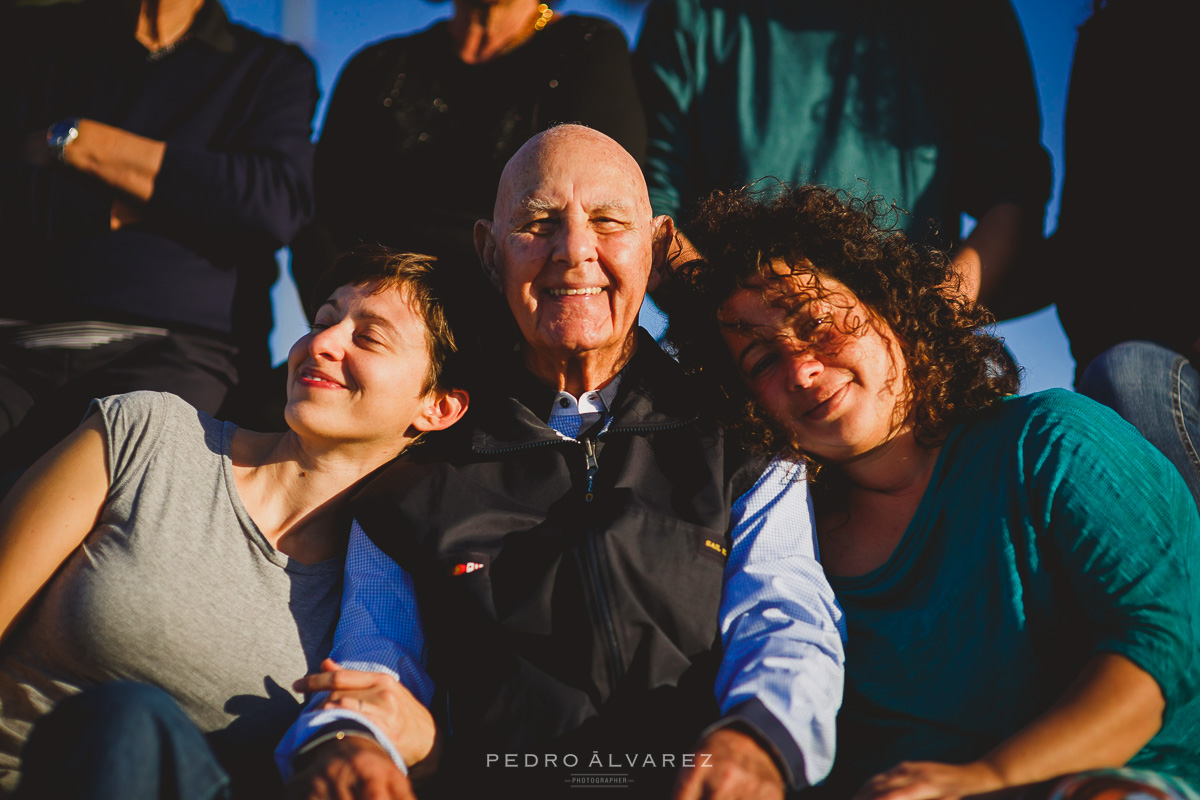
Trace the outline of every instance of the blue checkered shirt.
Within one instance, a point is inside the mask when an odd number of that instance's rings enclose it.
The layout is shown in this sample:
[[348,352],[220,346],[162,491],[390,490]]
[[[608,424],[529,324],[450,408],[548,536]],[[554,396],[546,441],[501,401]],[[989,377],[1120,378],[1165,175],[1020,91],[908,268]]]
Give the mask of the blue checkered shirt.
[[[714,727],[736,723],[751,727],[773,750],[791,785],[802,786],[818,782],[828,774],[834,755],[835,716],[842,700],[845,622],[818,561],[811,498],[799,464],[776,460],[750,490],[736,500],[731,510],[732,545],[725,569],[720,624],[724,654],[714,690],[724,717]],[[372,543],[355,520],[349,541],[342,609],[331,655],[343,668],[386,673],[398,679],[427,707],[431,702],[435,685],[425,670],[426,644],[412,578]],[[384,732],[363,714],[345,709],[317,710],[326,694],[316,694],[275,751],[277,763],[285,778],[291,775],[290,758],[316,731],[344,719],[368,728],[402,769],[407,769]],[[605,416],[616,390],[615,380],[604,390],[563,405],[563,392],[556,397],[550,423],[562,436],[588,429],[588,412]]]

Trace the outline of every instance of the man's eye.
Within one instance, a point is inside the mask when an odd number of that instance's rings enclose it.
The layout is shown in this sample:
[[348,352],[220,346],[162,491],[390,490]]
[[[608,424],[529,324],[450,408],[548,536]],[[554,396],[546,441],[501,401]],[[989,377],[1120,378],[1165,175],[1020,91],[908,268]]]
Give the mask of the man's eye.
[[543,234],[551,232],[557,227],[557,220],[550,218],[538,218],[528,222],[520,229],[524,232],[535,234]]
[[370,331],[360,331],[355,334],[357,340],[362,344],[370,346],[377,346],[382,344],[382,340]]
[[308,326],[311,333],[316,333],[322,331],[328,328],[330,324],[323,322],[314,322]]
[[593,226],[598,230],[605,232],[623,230],[629,226],[623,221],[618,219],[604,217],[606,218],[597,218],[592,221]]

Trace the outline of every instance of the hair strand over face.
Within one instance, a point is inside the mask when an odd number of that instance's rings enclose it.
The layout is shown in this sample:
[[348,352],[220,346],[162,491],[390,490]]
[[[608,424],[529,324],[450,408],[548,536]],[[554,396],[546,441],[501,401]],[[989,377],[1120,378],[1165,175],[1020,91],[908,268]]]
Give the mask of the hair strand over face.
[[[709,195],[684,230],[703,258],[679,266],[675,271],[680,307],[673,310],[668,336],[684,367],[708,386],[723,422],[739,431],[747,443],[761,450],[803,458],[783,424],[768,417],[748,391],[724,345],[718,311],[741,288],[781,286],[780,264],[794,275],[812,275],[820,295],[822,279],[833,279],[845,285],[895,336],[908,373],[907,407],[918,441],[927,446],[939,443],[949,427],[1019,390],[1019,371],[1001,341],[986,330],[995,321],[987,310],[963,297],[948,255],[940,249],[915,243],[896,228],[900,211],[877,196],[864,198],[818,186],[781,184]],[[787,296],[772,294],[771,303],[786,306]]]

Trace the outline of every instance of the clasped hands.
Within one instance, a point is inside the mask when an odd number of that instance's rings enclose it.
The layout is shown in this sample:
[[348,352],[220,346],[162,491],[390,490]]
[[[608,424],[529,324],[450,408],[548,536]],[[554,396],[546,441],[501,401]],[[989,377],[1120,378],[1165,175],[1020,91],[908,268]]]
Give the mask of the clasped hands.
[[[321,663],[321,671],[297,680],[293,689],[309,694],[329,692],[318,709],[345,709],[361,713],[382,730],[413,773],[418,775],[432,770],[437,755],[438,741],[436,726],[428,710],[401,684],[390,675],[344,669],[330,658]],[[297,800],[415,800],[410,780],[394,763],[382,746],[369,737],[348,736],[321,744],[313,753],[311,761],[287,783],[287,798]]]

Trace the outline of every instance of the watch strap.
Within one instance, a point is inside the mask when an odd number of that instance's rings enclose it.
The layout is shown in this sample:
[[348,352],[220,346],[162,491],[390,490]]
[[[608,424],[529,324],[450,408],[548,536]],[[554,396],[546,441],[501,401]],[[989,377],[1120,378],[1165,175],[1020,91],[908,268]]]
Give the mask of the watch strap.
[[47,129],[47,145],[52,155],[61,163],[65,163],[65,150],[79,135],[78,126],[80,119],[76,117],[70,117],[53,124]]

